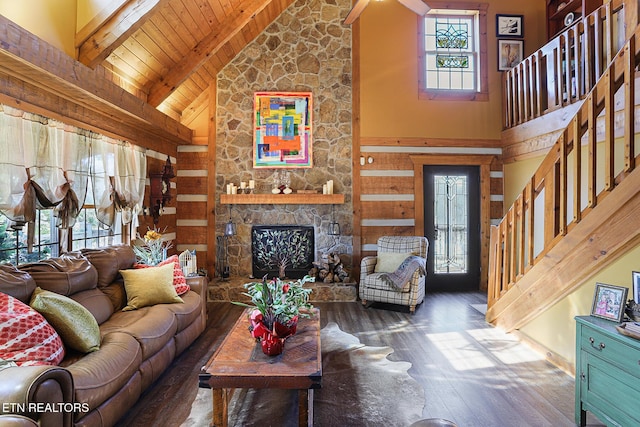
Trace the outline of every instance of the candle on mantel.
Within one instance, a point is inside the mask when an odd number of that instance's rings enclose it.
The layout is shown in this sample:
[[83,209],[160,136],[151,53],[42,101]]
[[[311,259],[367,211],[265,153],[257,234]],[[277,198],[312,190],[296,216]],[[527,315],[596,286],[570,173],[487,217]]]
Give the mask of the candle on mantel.
[[254,189],[255,187],[255,180],[251,179],[250,181],[249,179],[249,187],[250,189]]
[[245,181],[241,181],[240,184],[240,189],[243,189],[243,191],[246,187],[246,183]]

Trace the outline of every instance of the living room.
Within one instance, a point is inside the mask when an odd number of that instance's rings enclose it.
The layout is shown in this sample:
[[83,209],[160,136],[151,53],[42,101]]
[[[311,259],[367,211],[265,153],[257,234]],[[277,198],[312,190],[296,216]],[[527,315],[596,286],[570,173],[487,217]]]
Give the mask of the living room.
[[[153,204],[149,199],[151,174],[161,171],[168,156],[176,175],[168,184],[172,199],[154,216],[152,211],[140,212],[138,234],[156,226],[175,244],[168,254],[196,250],[198,267],[209,274],[207,301],[217,303],[242,300],[243,284],[251,278],[251,233],[253,224],[313,225],[318,259],[329,249],[337,252],[353,279],[346,283],[314,284],[314,300],[324,312],[331,303],[359,305],[357,285],[361,258],[375,254],[378,238],[384,235],[425,235],[421,172],[424,165],[478,165],[482,173],[480,271],[489,270],[489,231],[502,217],[544,157],[539,153],[503,158],[503,104],[496,15],[521,16],[524,57],[547,43],[547,5],[544,1],[426,2],[432,9],[477,8],[483,17],[484,51],[480,52],[481,91],[469,99],[451,99],[422,90],[419,74],[419,19],[414,12],[395,0],[371,2],[352,25],[342,24],[352,5],[346,0],[326,1],[241,2],[226,9],[216,1],[199,2],[209,18],[196,18],[192,6],[180,1],[148,2],[156,14],[130,10],[131,2],[79,2],[69,0],[55,7],[45,0],[29,6],[1,4],[4,70],[1,103],[131,143],[147,153],[145,208]],[[289,187],[294,193],[308,191],[322,197],[323,185],[332,180],[334,194],[344,197],[337,203],[274,202],[244,203],[240,197],[262,195],[273,197],[275,167],[255,167],[253,120],[256,91],[311,92],[313,105],[312,161],[310,167],[289,167]],[[610,266],[585,279],[580,287],[519,329],[518,336],[534,345],[563,370],[571,372],[575,365],[575,316],[589,314],[596,281],[629,287],[639,249],[634,247]],[[173,58],[142,59],[141,42],[163,26],[173,28],[175,35],[154,52],[175,49]],[[99,27],[111,18],[122,19],[122,9],[142,20],[119,35],[116,26]],[[252,193],[225,200],[228,185],[252,182],[255,186]],[[475,291],[486,295],[488,274],[481,274]],[[428,313],[429,284],[425,302],[416,309],[416,318]],[[221,25],[218,14],[229,14],[233,24]],[[223,237],[229,221],[236,226],[234,235]],[[228,32],[223,37],[206,28],[217,26]],[[221,264],[227,265],[229,278],[221,278]],[[338,223],[339,234],[330,234],[332,224]],[[245,29],[237,33],[229,30],[231,25]],[[199,51],[197,41],[210,49]],[[186,63],[196,71],[182,70]]]

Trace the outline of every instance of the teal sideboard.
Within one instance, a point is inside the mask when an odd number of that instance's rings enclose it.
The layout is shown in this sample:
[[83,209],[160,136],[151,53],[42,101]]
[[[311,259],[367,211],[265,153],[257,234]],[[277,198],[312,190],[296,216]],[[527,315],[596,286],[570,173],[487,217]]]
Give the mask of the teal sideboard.
[[640,426],[640,341],[620,334],[615,327],[618,323],[590,316],[577,316],[576,321],[575,421],[579,426],[586,426],[586,411],[589,411],[609,426]]

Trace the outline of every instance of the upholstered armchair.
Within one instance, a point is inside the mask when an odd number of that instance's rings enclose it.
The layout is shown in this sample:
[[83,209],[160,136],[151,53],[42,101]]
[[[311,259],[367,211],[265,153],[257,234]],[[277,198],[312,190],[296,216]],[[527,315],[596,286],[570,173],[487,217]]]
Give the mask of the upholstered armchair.
[[[408,306],[411,313],[415,311],[416,306],[423,301],[425,294],[426,261],[428,248],[428,241],[426,237],[414,236],[383,236],[378,239],[377,246],[378,251],[377,256],[367,256],[362,259],[361,264],[359,291],[359,296],[364,306],[372,302],[381,302]],[[391,283],[390,276],[396,279],[400,277],[409,279],[398,283]],[[404,275],[395,274],[400,270],[404,270]]]

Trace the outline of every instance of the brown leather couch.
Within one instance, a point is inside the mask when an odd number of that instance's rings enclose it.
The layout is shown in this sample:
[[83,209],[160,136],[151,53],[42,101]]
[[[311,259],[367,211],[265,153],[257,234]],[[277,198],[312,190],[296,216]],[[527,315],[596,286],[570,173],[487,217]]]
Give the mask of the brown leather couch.
[[100,349],[90,353],[82,354],[68,350],[60,366],[35,366],[11,367],[0,370],[0,402],[12,404],[12,408],[0,404],[0,415],[22,415],[37,421],[42,427],[79,426],[112,426],[133,406],[143,392],[156,380],[178,355],[188,347],[204,330],[206,321],[206,281],[204,277],[186,278],[192,290],[181,296],[184,303],[160,304],[131,311],[120,311],[126,304],[126,296],[120,270],[132,268],[136,256],[128,245],[97,249],[88,249],[32,264],[21,265],[18,270],[11,266],[0,266],[0,290],[28,304],[35,286],[68,296],[88,309],[94,316],[99,324],[101,340]]

